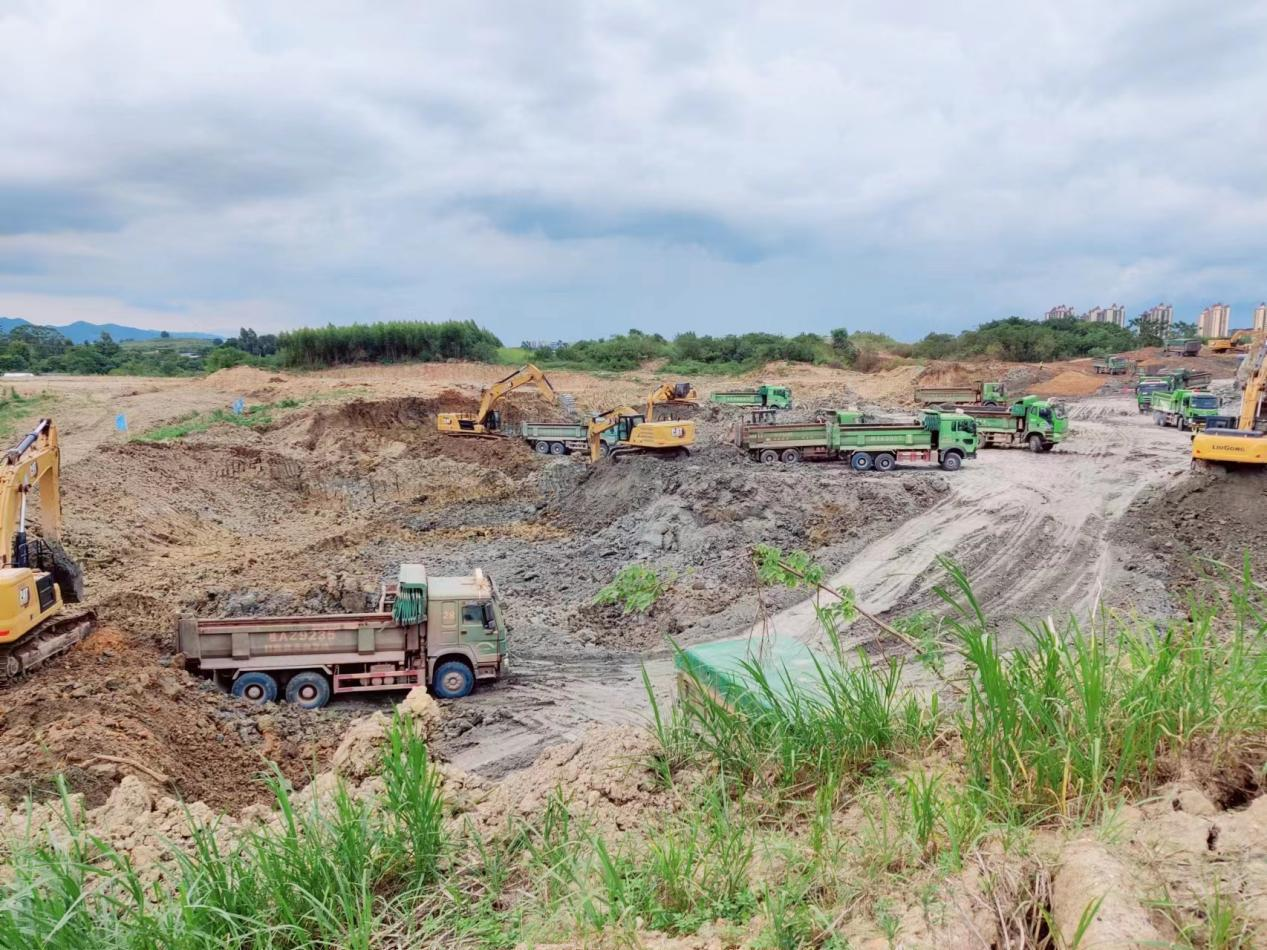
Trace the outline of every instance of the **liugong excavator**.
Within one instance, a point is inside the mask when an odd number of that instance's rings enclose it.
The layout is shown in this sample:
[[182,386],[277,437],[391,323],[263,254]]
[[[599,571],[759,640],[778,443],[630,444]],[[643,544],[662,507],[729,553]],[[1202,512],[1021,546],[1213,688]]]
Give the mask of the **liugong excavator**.
[[[95,614],[86,610],[68,610],[66,604],[80,601],[83,591],[82,571],[61,547],[60,456],[57,431],[51,419],[44,419],[15,446],[4,453],[0,470],[0,667],[0,677],[14,677],[27,672],[82,640],[92,629]],[[28,535],[28,519],[38,504],[40,538]]]
[[1226,462],[1260,466],[1267,465],[1267,432],[1262,431],[1264,420],[1263,398],[1267,383],[1267,336],[1261,332],[1254,335],[1246,367],[1245,385],[1236,429],[1207,428],[1192,437],[1192,456],[1194,463]]
[[441,433],[489,438],[497,437],[501,425],[500,412],[494,408],[500,399],[518,388],[534,384],[544,397],[552,402],[557,401],[557,393],[543,372],[533,364],[527,364],[518,370],[483,390],[479,410],[475,413],[438,413],[437,426]]

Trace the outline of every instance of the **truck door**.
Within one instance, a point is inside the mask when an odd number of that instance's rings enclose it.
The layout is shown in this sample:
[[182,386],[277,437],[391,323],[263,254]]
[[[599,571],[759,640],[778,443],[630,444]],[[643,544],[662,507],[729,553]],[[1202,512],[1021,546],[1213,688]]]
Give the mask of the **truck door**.
[[460,639],[462,644],[474,650],[478,662],[488,662],[496,659],[499,648],[499,635],[496,624],[495,612],[491,603],[477,603],[465,603],[462,608]]

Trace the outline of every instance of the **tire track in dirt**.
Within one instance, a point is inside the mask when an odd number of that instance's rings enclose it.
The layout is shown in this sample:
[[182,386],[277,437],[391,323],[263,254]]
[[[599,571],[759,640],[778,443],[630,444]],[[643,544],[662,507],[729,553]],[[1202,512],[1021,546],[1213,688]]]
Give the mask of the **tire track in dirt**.
[[[1141,491],[1188,469],[1188,439],[1174,430],[1157,428],[1135,412],[1133,398],[1118,396],[1085,400],[1071,405],[1072,438],[1048,455],[1034,455],[1022,449],[986,450],[951,479],[951,492],[921,516],[896,524],[892,532],[871,543],[830,579],[831,586],[850,585],[868,610],[893,614],[940,605],[932,588],[944,579],[936,557],[948,553],[966,567],[984,611],[995,618],[1089,617],[1123,570],[1109,531]],[[484,720],[446,746],[457,765],[493,776],[527,765],[544,746],[576,739],[591,724],[645,723],[650,716],[642,675],[643,663],[658,697],[668,700],[674,676],[671,659],[662,652],[639,659],[626,656],[525,658],[510,681],[463,701]],[[745,637],[785,636],[816,643],[820,635],[809,599],[777,613],[766,622],[736,633]],[[877,639],[873,627],[860,625],[845,646],[863,646]]]

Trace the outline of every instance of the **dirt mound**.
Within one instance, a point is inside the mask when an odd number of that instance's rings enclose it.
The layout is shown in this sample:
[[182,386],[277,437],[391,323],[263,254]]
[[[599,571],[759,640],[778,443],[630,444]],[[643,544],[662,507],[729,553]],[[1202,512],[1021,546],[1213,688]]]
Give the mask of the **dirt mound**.
[[1246,554],[1257,573],[1267,561],[1267,544],[1258,515],[1267,500],[1267,473],[1249,469],[1217,468],[1188,474],[1160,490],[1151,492],[1134,503],[1117,529],[1117,540],[1137,552],[1138,568],[1160,570],[1174,588],[1190,588],[1206,575],[1241,571]]
[[268,798],[256,777],[274,760],[291,780],[302,787],[314,764],[327,760],[350,717],[346,711],[314,716],[279,707],[246,706],[183,671],[145,638],[107,627],[29,680],[15,682],[0,690],[0,773],[6,776],[4,791],[11,804],[29,792],[39,797],[55,794],[52,776],[64,772],[73,791],[82,792],[90,805],[100,804],[115,782],[130,773],[154,782],[152,771],[169,778],[169,791],[189,801],[201,800],[220,810]]
[[1084,372],[1074,369],[1067,369],[1043,381],[1034,384],[1028,387],[1029,394],[1052,397],[1082,397],[1098,393],[1112,378],[1090,372]]

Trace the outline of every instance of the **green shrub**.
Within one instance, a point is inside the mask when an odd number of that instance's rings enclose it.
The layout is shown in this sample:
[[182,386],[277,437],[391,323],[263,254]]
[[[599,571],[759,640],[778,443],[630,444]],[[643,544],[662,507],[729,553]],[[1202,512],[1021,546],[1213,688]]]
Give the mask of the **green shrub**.
[[637,613],[646,614],[663,595],[673,580],[672,576],[661,577],[655,569],[646,565],[632,564],[621,569],[609,584],[600,590],[594,599],[598,605],[619,604],[624,614]]

